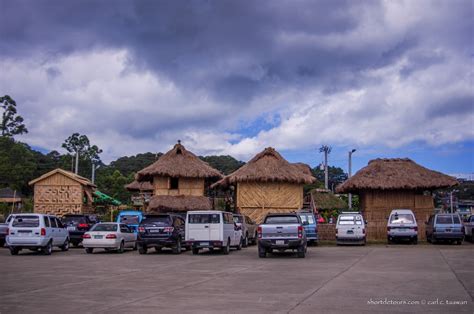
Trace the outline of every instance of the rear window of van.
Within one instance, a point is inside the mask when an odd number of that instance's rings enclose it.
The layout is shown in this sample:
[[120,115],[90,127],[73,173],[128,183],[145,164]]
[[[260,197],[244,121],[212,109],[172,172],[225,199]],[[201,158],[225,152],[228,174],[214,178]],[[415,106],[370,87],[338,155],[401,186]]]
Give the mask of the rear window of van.
[[407,224],[416,222],[414,220],[414,219],[413,215],[409,214],[395,214],[391,216],[390,223],[395,224]]
[[270,216],[266,217],[265,222],[265,224],[298,224],[300,223],[297,216],[291,216],[285,215],[287,216]]
[[12,227],[39,227],[40,222],[39,220],[39,216],[32,215],[30,216],[16,216],[13,221],[12,223]]
[[436,224],[452,224],[453,222],[453,216],[449,215],[438,215],[436,219]]
[[220,223],[220,214],[189,214],[188,217],[188,222],[191,224],[200,224],[209,223],[214,224]]

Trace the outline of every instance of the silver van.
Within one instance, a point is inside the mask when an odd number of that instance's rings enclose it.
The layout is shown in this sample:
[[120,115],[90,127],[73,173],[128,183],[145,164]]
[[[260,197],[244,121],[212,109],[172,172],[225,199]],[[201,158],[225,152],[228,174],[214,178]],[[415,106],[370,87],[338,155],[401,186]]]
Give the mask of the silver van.
[[417,244],[418,238],[418,228],[415,216],[411,209],[393,209],[388,219],[387,228],[387,240],[389,244],[399,239],[404,240],[410,240],[413,244]]
[[366,228],[364,219],[362,215],[358,212],[342,212],[338,217],[336,225],[336,241],[337,245],[344,244],[357,244],[366,245]]
[[9,248],[12,255],[16,255],[23,249],[29,249],[33,251],[41,250],[46,255],[51,255],[53,246],[59,247],[63,251],[67,251],[69,248],[69,233],[65,227],[58,218],[52,215],[48,215],[31,213],[26,213],[24,214],[15,214],[14,218],[9,223],[8,230],[8,234],[6,238],[6,243]]

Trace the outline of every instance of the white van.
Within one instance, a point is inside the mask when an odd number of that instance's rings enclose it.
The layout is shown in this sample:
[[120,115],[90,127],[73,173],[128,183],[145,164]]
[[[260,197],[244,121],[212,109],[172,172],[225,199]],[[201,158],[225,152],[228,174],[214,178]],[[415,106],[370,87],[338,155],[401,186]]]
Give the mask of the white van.
[[17,255],[21,249],[40,250],[46,255],[50,255],[52,252],[52,247],[55,246],[59,247],[63,251],[67,251],[69,248],[69,232],[57,217],[50,215],[27,213],[23,214],[15,214],[12,220],[10,220],[8,234],[6,238],[6,242],[12,255]]
[[413,244],[417,244],[418,238],[418,228],[415,216],[411,209],[393,209],[388,219],[387,228],[387,240],[389,244],[399,239],[411,241]]
[[358,212],[342,212],[338,217],[336,225],[336,241],[337,245],[344,244],[357,244],[366,245],[366,229],[365,222],[362,215]]
[[242,229],[234,223],[233,214],[229,212],[215,211],[189,211],[186,216],[185,233],[185,240],[187,245],[191,247],[193,254],[198,254],[200,249],[207,248],[212,251],[215,247],[221,249],[224,254],[229,254],[230,247],[234,247],[238,250],[240,250],[242,246]]

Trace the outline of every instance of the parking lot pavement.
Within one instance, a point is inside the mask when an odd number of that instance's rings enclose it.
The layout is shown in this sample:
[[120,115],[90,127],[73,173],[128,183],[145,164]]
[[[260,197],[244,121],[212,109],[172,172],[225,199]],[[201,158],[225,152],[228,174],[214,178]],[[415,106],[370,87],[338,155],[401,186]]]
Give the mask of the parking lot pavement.
[[362,247],[311,247],[305,260],[286,254],[273,255],[265,259],[257,258],[256,246],[233,252],[226,256],[218,253],[204,253],[194,257],[189,251],[177,256],[168,252],[140,255],[132,250],[123,254],[105,253],[85,254],[82,249],[73,249],[65,253],[56,250],[51,257],[29,252],[21,252],[19,256],[10,256],[7,249],[0,249],[0,313],[36,313],[93,312],[106,313],[129,312],[164,312],[239,312],[253,313],[268,312],[325,312],[329,313],[348,312],[425,312],[433,313],[460,312],[473,313],[474,277],[474,245],[467,243],[460,246],[434,245],[377,245]]

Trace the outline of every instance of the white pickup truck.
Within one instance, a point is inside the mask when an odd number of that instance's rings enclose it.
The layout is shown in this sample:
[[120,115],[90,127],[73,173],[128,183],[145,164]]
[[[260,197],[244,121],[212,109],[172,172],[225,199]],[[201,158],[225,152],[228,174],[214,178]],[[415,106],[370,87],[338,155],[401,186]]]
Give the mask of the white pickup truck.
[[258,253],[260,258],[265,258],[267,253],[272,253],[275,249],[281,252],[288,250],[296,251],[299,258],[304,258],[307,250],[307,240],[304,228],[300,218],[297,213],[279,213],[277,214],[268,214],[265,218],[263,224],[259,225],[257,230],[258,238]]

